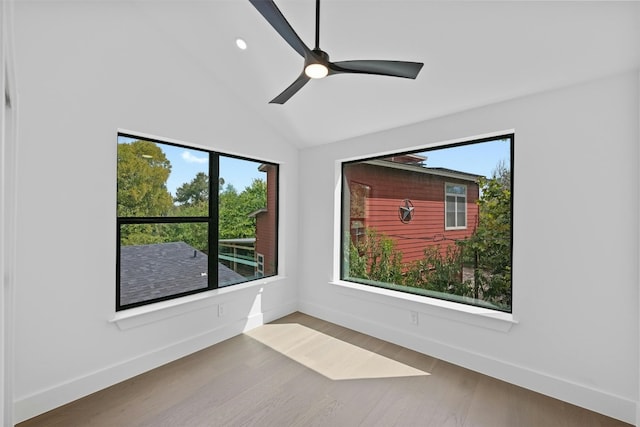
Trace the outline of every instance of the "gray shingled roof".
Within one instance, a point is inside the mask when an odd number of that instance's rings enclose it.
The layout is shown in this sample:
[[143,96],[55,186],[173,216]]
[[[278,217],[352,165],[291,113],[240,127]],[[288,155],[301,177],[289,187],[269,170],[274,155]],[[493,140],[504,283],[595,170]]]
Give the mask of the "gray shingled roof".
[[[124,246],[120,247],[120,305],[126,305],[207,287],[207,255],[184,242],[159,243],[157,244]],[[219,287],[246,281],[246,278],[223,265],[218,263]]]

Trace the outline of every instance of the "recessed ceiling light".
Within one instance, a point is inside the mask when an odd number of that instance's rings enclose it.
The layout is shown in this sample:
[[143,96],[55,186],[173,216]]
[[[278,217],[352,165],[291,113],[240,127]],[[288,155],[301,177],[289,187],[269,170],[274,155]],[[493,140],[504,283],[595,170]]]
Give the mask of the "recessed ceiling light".
[[246,50],[247,48],[247,44],[245,40],[241,38],[236,38],[235,42],[237,47],[242,50]]

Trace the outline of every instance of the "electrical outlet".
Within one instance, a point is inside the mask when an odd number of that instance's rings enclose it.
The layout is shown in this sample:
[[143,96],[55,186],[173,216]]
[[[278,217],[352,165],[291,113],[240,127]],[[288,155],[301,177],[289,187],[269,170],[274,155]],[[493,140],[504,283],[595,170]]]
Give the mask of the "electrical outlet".
[[410,314],[411,324],[414,325],[418,325],[419,321],[418,323],[419,317],[418,312],[415,311],[411,311]]
[[218,317],[221,317],[225,315],[226,308],[224,304],[219,304],[218,307]]

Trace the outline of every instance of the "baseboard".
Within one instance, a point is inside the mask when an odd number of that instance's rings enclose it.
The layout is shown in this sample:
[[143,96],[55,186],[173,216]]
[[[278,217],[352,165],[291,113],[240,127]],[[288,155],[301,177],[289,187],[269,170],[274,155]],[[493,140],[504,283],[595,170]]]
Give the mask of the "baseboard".
[[266,311],[225,324],[205,332],[113,365],[84,376],[76,378],[14,401],[14,422],[18,423],[128,379],[235,336],[261,325],[280,318],[297,310],[297,302],[291,302],[286,304],[281,304],[277,309]]
[[300,301],[299,311],[307,314],[366,334],[446,361],[466,368],[587,409],[632,424],[637,423],[640,427],[640,403],[596,389],[501,360],[460,348],[404,330],[393,328],[388,325],[308,302]]

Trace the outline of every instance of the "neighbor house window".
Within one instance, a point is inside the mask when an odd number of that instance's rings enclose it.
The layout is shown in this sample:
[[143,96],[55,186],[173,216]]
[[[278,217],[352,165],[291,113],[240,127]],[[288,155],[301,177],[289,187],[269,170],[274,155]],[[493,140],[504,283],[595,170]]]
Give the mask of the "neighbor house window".
[[466,228],[466,218],[467,214],[466,203],[466,185],[462,184],[455,184],[445,183],[445,229],[457,229]]
[[264,255],[260,254],[257,254],[257,260],[256,271],[257,277],[264,277]]
[[[277,203],[278,165],[257,160],[231,156],[207,150],[121,133],[118,137],[117,164],[117,266],[116,311],[250,281],[258,278],[277,274]],[[258,250],[263,254],[262,267],[258,266],[256,255]]]
[[356,243],[361,241],[365,233],[365,223],[367,208],[366,209],[367,199],[371,191],[370,187],[364,184],[356,182],[351,182],[350,184],[350,229],[352,241]]
[[341,279],[348,281],[509,312],[512,308],[511,260],[512,256],[512,165],[514,136],[510,134],[495,137],[342,163],[342,230]]

